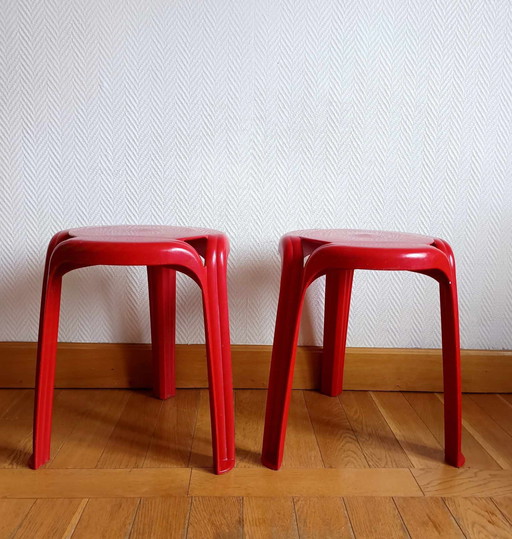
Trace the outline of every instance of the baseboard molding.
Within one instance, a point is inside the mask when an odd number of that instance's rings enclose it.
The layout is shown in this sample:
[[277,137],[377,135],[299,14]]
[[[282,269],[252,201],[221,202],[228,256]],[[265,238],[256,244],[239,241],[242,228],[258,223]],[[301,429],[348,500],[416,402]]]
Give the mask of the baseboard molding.
[[[56,388],[146,388],[151,386],[151,349],[149,344],[73,343],[59,343],[58,354]],[[347,351],[344,388],[354,390],[411,391],[442,391],[441,350],[428,349],[350,348]],[[467,392],[512,392],[512,351],[462,350],[463,390]],[[36,344],[29,342],[0,342],[0,388],[30,388],[34,386]],[[232,345],[234,388],[267,388],[271,346]],[[207,388],[206,358],[204,345],[176,345],[177,386],[181,388]],[[299,347],[294,378],[294,389],[313,389],[318,387],[319,367],[322,350],[317,347]]]

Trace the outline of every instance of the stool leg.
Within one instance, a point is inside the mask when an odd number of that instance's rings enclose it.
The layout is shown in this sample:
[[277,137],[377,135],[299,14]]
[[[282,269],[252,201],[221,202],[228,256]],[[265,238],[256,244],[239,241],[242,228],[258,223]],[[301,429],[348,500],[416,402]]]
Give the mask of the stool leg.
[[228,301],[226,279],[227,245],[223,245],[223,239],[209,239],[212,244],[217,243],[217,245],[209,246],[206,259],[206,286],[202,285],[205,325],[209,386],[211,424],[214,470],[216,474],[222,474],[232,469],[235,462],[234,411],[231,366],[231,356],[229,332]]
[[326,274],[324,330],[323,353],[321,368],[321,393],[330,396],[338,396],[342,391],[346,343],[353,276],[353,270],[340,270]]
[[160,266],[147,266],[150,309],[153,367],[153,392],[157,398],[166,399],[175,395],[175,324],[176,302],[176,274],[175,270]]
[[49,460],[50,454],[52,414],[56,357],[61,292],[62,276],[51,271],[47,271],[44,280],[40,318],[38,343],[34,422],[33,454],[31,465],[35,470]]
[[282,462],[293,377],[299,328],[304,295],[303,286],[303,258],[301,242],[298,238],[285,238],[282,245],[283,251],[283,257],[280,290],[273,345],[266,410],[262,455],[262,463],[269,468],[276,470],[280,468]]
[[445,459],[447,463],[457,467],[463,466],[465,460],[461,450],[462,419],[461,410],[461,386],[459,325],[457,291],[455,279],[451,282],[440,280],[441,321],[442,325],[443,367],[444,391],[444,417],[445,439]]

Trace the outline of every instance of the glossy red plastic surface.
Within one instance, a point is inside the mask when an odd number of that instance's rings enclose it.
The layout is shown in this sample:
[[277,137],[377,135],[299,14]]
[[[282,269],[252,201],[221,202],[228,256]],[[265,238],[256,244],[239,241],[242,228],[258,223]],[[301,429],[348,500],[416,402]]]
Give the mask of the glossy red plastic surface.
[[464,462],[461,447],[461,392],[459,326],[455,260],[450,246],[444,240],[413,234],[356,230],[304,230],[287,234],[281,239],[280,248],[282,259],[281,284],[272,355],[263,444],[262,463],[272,469],[279,469],[282,461],[301,313],[306,289],[317,278],[326,274],[326,290],[324,336],[324,350],[321,373],[321,392],[334,397],[342,392],[344,360],[353,273],[355,269],[381,270],[403,270],[422,273],[439,281],[442,328],[445,438],[445,461],[459,468]]
[[47,462],[50,456],[51,425],[62,276],[73,269],[97,265],[147,265],[153,350],[154,393],[158,397],[164,399],[175,394],[174,345],[176,297],[176,270],[188,274],[200,287],[202,292],[205,326],[210,400],[214,470],[219,474],[229,471],[234,465],[234,416],[226,275],[229,244],[225,235],[216,231],[194,228],[150,226],[85,227],[61,232],[52,237],[47,253],[43,286],[38,345],[32,467],[37,468]]

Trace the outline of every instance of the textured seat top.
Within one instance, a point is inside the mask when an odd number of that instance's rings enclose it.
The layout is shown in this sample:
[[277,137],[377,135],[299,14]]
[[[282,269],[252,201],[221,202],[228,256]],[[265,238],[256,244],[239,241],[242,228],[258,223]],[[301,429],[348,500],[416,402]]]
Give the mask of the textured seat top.
[[310,230],[304,230],[294,231],[286,234],[286,236],[297,236],[307,240],[351,246],[374,247],[378,248],[383,247],[417,245],[432,245],[435,241],[433,237],[409,233],[382,231],[367,230],[347,229],[312,229]]
[[222,233],[214,230],[203,228],[182,227],[153,225],[119,225],[115,226],[106,226],[75,228],[68,231],[70,236],[92,240],[101,241],[110,241],[114,240],[122,242],[159,242],[169,240],[187,240],[214,235],[221,235]]

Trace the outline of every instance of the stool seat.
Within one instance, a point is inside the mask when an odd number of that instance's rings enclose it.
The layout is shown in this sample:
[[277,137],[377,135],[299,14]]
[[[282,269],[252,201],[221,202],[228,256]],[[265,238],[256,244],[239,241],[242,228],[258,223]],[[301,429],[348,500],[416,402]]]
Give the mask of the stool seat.
[[223,233],[203,228],[160,226],[132,226],[128,225],[75,228],[57,233],[50,242],[47,253],[43,285],[38,343],[32,467],[37,468],[49,460],[56,353],[62,281],[63,275],[78,268],[99,265],[147,266],[153,363],[153,391],[158,398],[165,399],[175,394],[175,370],[174,361],[176,294],[176,270],[185,273],[198,284],[202,291],[211,414],[211,425],[214,469],[216,473],[223,473],[234,467],[234,421],[227,288],[227,261],[229,242]]
[[312,229],[308,230],[300,230],[288,233],[284,236],[296,236],[306,240],[310,240],[315,242],[332,243],[339,245],[352,246],[366,246],[374,248],[387,248],[390,244],[397,245],[433,245],[436,240],[432,237],[410,233],[383,231],[351,229]]
[[69,236],[98,241],[113,241],[135,243],[143,243],[155,241],[159,242],[167,240],[177,240],[186,241],[218,235],[223,235],[219,231],[203,228],[164,226],[142,225],[119,225],[115,226],[84,227],[71,229],[67,231]]
[[279,469],[282,461],[300,320],[305,293],[310,284],[320,276],[326,275],[323,357],[321,364],[320,391],[326,395],[335,396],[341,394],[351,293],[354,270],[412,271],[430,276],[439,282],[441,305],[445,424],[445,458],[448,463],[458,467],[464,463],[461,447],[461,394],[459,330],[455,259],[448,243],[438,238],[408,233],[361,230],[331,229],[327,230],[301,230],[289,233],[281,238],[280,249],[282,260],[281,282],[271,362],[262,457],[263,464],[272,469]]
[[445,270],[447,259],[445,255],[439,247],[439,241],[432,237],[416,234],[397,232],[366,230],[334,229],[330,230],[313,230],[292,231],[282,238],[281,243],[294,238],[300,240],[300,248],[304,256],[311,255],[306,265],[305,278],[308,283],[320,276],[319,268],[394,270],[422,271],[437,268]]

